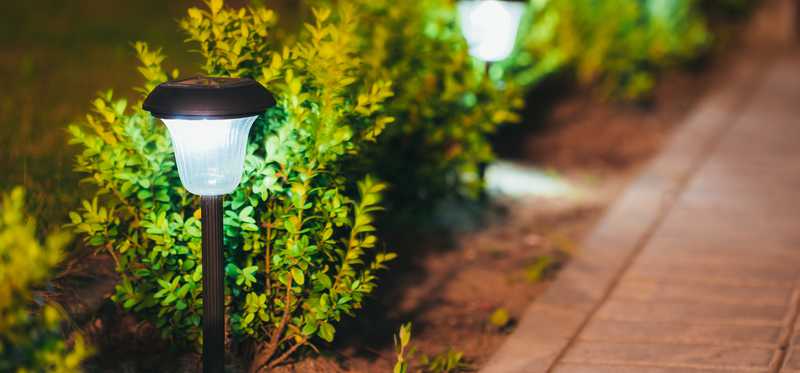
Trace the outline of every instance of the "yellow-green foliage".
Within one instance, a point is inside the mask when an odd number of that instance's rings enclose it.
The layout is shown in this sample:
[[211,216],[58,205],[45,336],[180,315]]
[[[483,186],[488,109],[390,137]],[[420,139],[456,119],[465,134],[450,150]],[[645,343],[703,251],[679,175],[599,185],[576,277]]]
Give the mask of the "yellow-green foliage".
[[423,354],[416,358],[417,364],[412,363],[417,352],[415,347],[410,347],[412,326],[410,322],[401,326],[397,334],[394,335],[394,341],[396,357],[396,361],[392,371],[394,373],[455,373],[473,371],[475,370],[473,366],[464,360],[464,353],[455,349],[450,348],[438,354],[431,356]]
[[[373,252],[380,245],[372,227],[385,185],[368,176],[347,174],[343,164],[375,140],[392,118],[382,113],[383,101],[392,94],[389,81],[365,80],[360,73],[352,8],[315,9],[315,18],[294,40],[277,43],[271,39],[277,14],[259,5],[241,9],[226,8],[221,0],[211,0],[204,9],[192,8],[180,24],[204,59],[203,68],[208,75],[248,77],[261,81],[274,94],[278,105],[257,119],[250,133],[241,187],[225,199],[226,293],[231,296],[227,308],[230,331],[236,340],[253,344],[258,354],[253,368],[274,367],[302,346],[334,339],[335,323],[345,315],[353,315],[376,285],[376,274],[394,255]],[[168,136],[163,125],[141,109],[141,101],[131,106],[107,93],[96,99],[93,112],[84,123],[71,126],[72,142],[82,147],[76,166],[97,189],[97,197],[71,216],[76,229],[91,244],[108,250],[118,261],[118,269],[123,279],[112,299],[161,327],[164,337],[199,343],[201,314],[200,219],[198,202],[180,184]],[[163,54],[137,42],[142,74],[147,80],[141,92],[146,93],[169,76],[162,69]]]
[[396,356],[396,362],[393,369],[393,373],[407,373],[409,366],[409,355],[413,354],[413,351],[409,351],[409,346],[411,338],[411,323],[402,324],[399,331],[394,337],[394,341]]
[[31,288],[42,285],[50,276],[54,268],[62,260],[62,249],[69,240],[69,236],[63,233],[55,233],[48,236],[43,244],[36,239],[36,222],[24,212],[24,192],[22,188],[17,188],[8,194],[3,194],[0,204],[0,372],[54,372],[58,373],[79,372],[81,362],[89,354],[81,339],[77,336],[75,345],[71,348],[65,344],[60,326],[61,316],[51,304],[35,308]]
[[368,159],[363,160],[384,179],[390,182],[395,203],[457,195],[475,197],[482,189],[481,166],[494,158],[488,137],[500,124],[519,120],[514,111],[522,106],[520,91],[512,84],[503,84],[488,78],[483,64],[471,58],[457,22],[457,12],[452,1],[440,0],[413,1],[370,0],[347,1],[358,8],[360,52],[363,56],[362,74],[379,79],[393,80],[395,95],[387,102],[387,111],[397,122],[389,127]]
[[710,42],[710,35],[696,0],[532,0],[527,21],[523,27],[520,50],[509,68],[520,84],[535,84],[543,77],[562,68],[572,66],[579,81],[585,84],[598,83],[603,94],[626,99],[637,99],[648,94],[654,85],[657,70],[697,57]]

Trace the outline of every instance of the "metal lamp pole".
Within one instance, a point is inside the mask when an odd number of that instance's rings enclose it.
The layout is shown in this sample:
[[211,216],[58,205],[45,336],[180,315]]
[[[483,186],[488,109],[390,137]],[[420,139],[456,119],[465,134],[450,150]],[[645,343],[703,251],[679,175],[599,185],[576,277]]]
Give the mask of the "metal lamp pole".
[[224,341],[225,337],[224,312],[224,300],[223,237],[222,233],[223,223],[223,196],[201,196],[202,230],[203,301],[203,368],[206,373],[224,372]]
[[167,82],[156,87],[144,101],[143,108],[157,118],[161,119],[168,128],[174,149],[181,182],[190,193],[200,196],[202,217],[203,325],[203,373],[223,373],[225,348],[223,213],[223,196],[234,191],[240,182],[243,170],[247,137],[251,126],[258,116],[274,104],[274,99],[264,87],[251,79],[195,77],[187,79]]

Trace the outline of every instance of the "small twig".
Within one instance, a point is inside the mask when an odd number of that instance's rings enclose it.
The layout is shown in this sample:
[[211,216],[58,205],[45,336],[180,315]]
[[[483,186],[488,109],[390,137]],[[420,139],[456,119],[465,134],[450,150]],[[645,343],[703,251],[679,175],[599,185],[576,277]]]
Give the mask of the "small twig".
[[280,364],[287,359],[300,347],[306,344],[305,340],[301,342],[294,345],[281,355],[277,358],[273,360],[267,365],[267,369],[271,369]]
[[289,276],[287,283],[286,295],[284,301],[284,312],[278,327],[272,335],[269,342],[265,348],[260,350],[264,352],[255,357],[250,369],[250,373],[256,373],[262,370],[269,363],[271,358],[276,352],[282,341],[282,336],[290,317],[290,305],[292,284],[293,278]]
[[[270,279],[271,271],[271,241],[272,221],[269,221],[266,225],[266,231],[265,254],[265,272],[266,292],[271,293],[271,277]],[[272,210],[272,204],[270,204],[270,210]]]
[[111,256],[115,263],[117,269],[122,268],[120,262],[118,258],[114,252],[113,248],[110,242],[104,246],[107,251]]

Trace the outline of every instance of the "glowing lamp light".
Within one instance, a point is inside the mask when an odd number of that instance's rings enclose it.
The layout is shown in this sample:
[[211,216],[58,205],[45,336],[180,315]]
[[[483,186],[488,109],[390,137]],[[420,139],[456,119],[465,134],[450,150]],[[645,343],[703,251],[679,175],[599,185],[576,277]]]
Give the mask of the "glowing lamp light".
[[182,183],[189,192],[201,196],[202,230],[203,308],[203,373],[224,373],[224,346],[225,334],[224,311],[223,204],[223,195],[233,192],[240,182],[243,170],[248,134],[255,119],[268,108],[274,105],[274,100],[265,88],[253,80],[238,78],[197,77],[163,83],[155,88],[144,101],[143,108],[164,122],[168,129],[172,141],[179,174]]
[[539,169],[520,164],[507,161],[495,161],[487,167],[485,176],[486,188],[489,194],[498,197],[537,197],[541,198],[564,197],[580,198],[580,191],[566,180],[552,174]]
[[516,40],[520,22],[525,10],[525,3],[521,2],[492,0],[463,0],[458,3],[459,20],[462,30],[469,46],[469,51],[472,56],[486,62],[494,62],[504,60],[512,53]]
[[242,173],[248,134],[251,126],[258,116],[250,116],[245,118],[227,119],[203,119],[199,120],[185,119],[162,119],[168,128],[174,147],[179,174],[184,187],[191,193],[199,195],[221,195],[231,193],[239,184]]

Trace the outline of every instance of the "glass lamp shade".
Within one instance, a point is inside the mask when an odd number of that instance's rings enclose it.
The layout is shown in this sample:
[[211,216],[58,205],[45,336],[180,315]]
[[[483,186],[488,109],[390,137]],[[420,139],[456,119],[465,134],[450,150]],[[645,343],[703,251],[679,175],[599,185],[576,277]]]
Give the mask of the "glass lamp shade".
[[180,178],[185,188],[193,194],[204,196],[217,196],[233,192],[240,182],[243,170],[248,134],[253,123],[260,114],[275,104],[273,96],[256,81],[247,78],[205,77],[201,76],[165,82],[157,86],[147,97],[141,107],[163,121],[168,128],[173,145]]
[[514,49],[520,22],[525,9],[525,3],[521,2],[490,0],[461,0],[458,5],[460,24],[465,38],[468,42],[470,54],[474,57],[487,62],[493,62],[506,59]]
[[233,192],[240,182],[242,176],[248,136],[251,127],[257,116],[251,116],[242,118],[226,119],[161,119],[168,128],[173,145],[180,178],[185,188],[191,193],[204,196],[224,195]]

